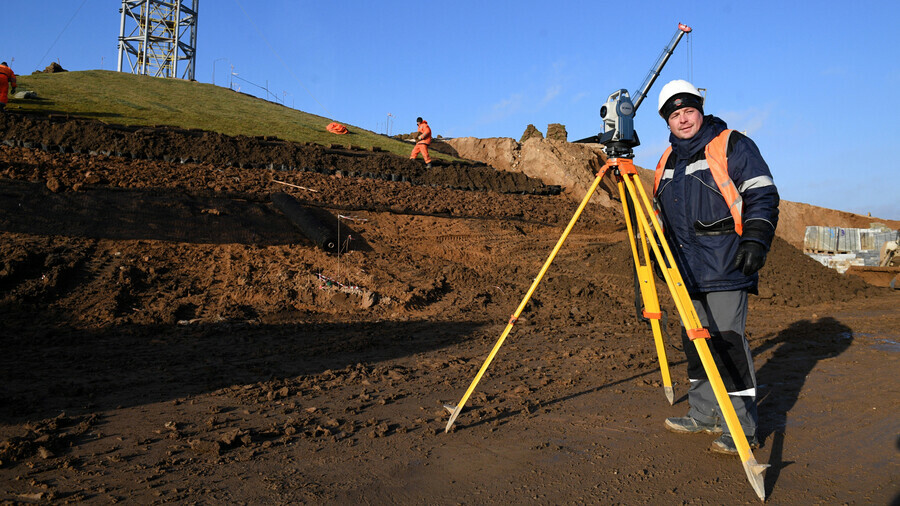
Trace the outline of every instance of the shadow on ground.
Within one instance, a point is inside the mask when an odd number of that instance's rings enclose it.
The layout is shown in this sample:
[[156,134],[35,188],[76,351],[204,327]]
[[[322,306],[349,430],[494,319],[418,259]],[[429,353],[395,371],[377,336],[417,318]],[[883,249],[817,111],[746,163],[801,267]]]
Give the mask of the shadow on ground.
[[803,388],[806,378],[819,361],[837,356],[846,351],[853,341],[853,334],[850,328],[834,318],[826,317],[815,321],[803,320],[795,322],[754,350],[754,354],[758,355],[774,348],[774,353],[757,372],[757,378],[760,385],[760,419],[758,436],[762,442],[766,439],[771,448],[769,460],[770,467],[766,474],[766,489],[771,491],[778,479],[781,470],[793,463],[783,461],[784,433],[789,412],[795,405]]
[[0,359],[0,423],[13,423],[55,416],[61,411],[88,412],[166,401],[234,385],[243,385],[340,369],[360,363],[374,363],[433,350],[463,340],[482,324],[474,322],[449,322],[417,321],[268,325],[237,323],[151,326],[129,325],[87,330],[63,326],[41,325],[36,329],[23,324],[4,328],[3,355]]
[[[290,220],[266,203],[166,189],[125,189],[98,187],[76,192],[53,193],[44,184],[2,180],[0,184],[0,231],[39,235],[61,235],[102,239],[138,240],[142,239],[200,244],[228,244],[232,243],[261,245],[304,244],[310,241]],[[336,217],[324,209],[311,208],[325,229],[338,231],[341,237],[353,236],[353,249],[365,251],[371,250],[362,235],[345,224],[340,225]]]

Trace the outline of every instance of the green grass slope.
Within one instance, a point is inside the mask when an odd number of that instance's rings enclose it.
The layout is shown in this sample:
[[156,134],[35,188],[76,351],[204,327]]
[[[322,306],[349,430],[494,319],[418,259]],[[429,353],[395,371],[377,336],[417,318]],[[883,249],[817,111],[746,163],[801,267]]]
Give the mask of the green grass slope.
[[[190,129],[202,129],[230,135],[273,136],[290,141],[361,146],[370,150],[373,146],[407,157],[413,148],[411,144],[395,140],[343,122],[350,132],[344,135],[329,133],[325,127],[334,120],[293,109],[214,85],[177,79],[158,78],[111,71],[92,70],[17,76],[19,91],[31,90],[37,93],[38,99],[9,99],[9,109],[48,114],[62,114],[95,119],[112,124],[137,125],[167,125]],[[434,157],[451,158],[434,152]]]

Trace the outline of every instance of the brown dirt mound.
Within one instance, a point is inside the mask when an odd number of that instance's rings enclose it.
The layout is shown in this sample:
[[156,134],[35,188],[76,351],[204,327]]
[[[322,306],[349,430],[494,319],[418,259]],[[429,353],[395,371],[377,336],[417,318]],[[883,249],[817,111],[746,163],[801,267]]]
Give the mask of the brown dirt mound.
[[[540,137],[532,139],[527,134],[518,142],[509,138],[495,138],[487,139],[465,138],[449,139],[448,143],[459,156],[480,161],[498,169],[525,173],[546,183],[563,187],[570,198],[580,201],[591,184],[594,175],[604,163],[606,157],[599,145],[559,142],[547,140]],[[887,220],[782,200],[777,235],[802,250],[806,226],[830,226],[860,228],[868,228],[872,222],[880,223],[892,229],[900,229],[900,220]],[[618,197],[614,184],[604,182],[601,186],[605,193],[592,201],[605,206],[619,208]],[[646,192],[650,195],[653,185],[653,171],[638,167],[638,172]]]
[[[576,208],[569,197],[480,192],[343,174],[367,171],[380,155],[164,129],[107,129],[89,144],[163,153],[179,162],[25,148],[14,132],[26,132],[33,141],[89,145],[81,121],[3,120],[16,146],[0,145],[0,318],[4,352],[0,358],[0,474],[5,502],[166,501],[317,503],[378,502],[390,503],[455,502],[648,502],[671,496],[673,501],[736,503],[754,499],[738,462],[726,464],[704,452],[708,441],[667,435],[661,430],[661,418],[684,414],[683,397],[673,409],[663,402],[655,349],[645,324],[634,315],[631,255],[618,209],[589,205],[450,435],[441,433],[448,417],[442,404],[457,401],[517,306]],[[895,428],[888,395],[897,361],[876,346],[896,345],[896,294],[828,270],[779,238],[773,245],[751,313],[751,341],[759,368],[764,445],[759,461],[771,463],[766,489],[783,502],[887,502],[893,493],[880,469],[889,469]],[[321,251],[270,204],[270,194],[283,191],[336,217],[351,244],[340,256]],[[267,168],[275,152],[341,167],[342,174]],[[675,316],[667,325],[669,358],[679,397],[687,390]],[[209,145],[247,154],[241,163],[208,151],[211,161],[179,161],[204,154],[185,139],[208,139]],[[857,386],[835,392],[833,384],[851,385],[865,375],[875,395]],[[866,436],[848,437],[846,420],[861,427]],[[671,299],[662,295],[663,306],[674,316]],[[502,179],[504,172],[489,170],[484,177]]]
[[45,69],[33,72],[34,74],[45,73],[52,73],[67,72],[67,70],[63,68],[60,64],[56,62],[52,62],[52,63],[48,65]]
[[387,153],[370,152],[351,146],[324,146],[288,142],[272,137],[233,137],[217,133],[166,127],[115,126],[96,121],[50,117],[7,114],[0,117],[0,137],[8,144],[52,152],[114,156],[128,159],[186,163],[203,163],[229,167],[278,170],[288,172],[304,171],[411,182],[415,184],[473,190],[486,190],[504,193],[532,193],[545,194],[551,191],[541,181],[522,174],[500,174],[483,164],[434,162],[442,170],[427,170],[417,161]]

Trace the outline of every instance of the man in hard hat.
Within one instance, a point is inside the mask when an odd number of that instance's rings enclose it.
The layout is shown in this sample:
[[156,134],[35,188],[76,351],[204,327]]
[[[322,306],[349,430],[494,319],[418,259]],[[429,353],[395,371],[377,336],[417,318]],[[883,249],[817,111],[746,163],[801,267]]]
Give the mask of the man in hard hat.
[[[690,82],[675,80],[665,85],[659,95],[658,110],[671,132],[669,137],[670,145],[657,166],[654,195],[667,240],[702,324],[710,333],[709,346],[741,425],[752,448],[758,446],[757,432],[756,378],[750,350],[745,334],[749,294],[757,294],[759,270],[763,267],[777,225],[779,196],[768,167],[754,142],[741,133],[728,129],[724,121],[713,115],[703,115],[703,96]],[[738,454],[694,345],[682,330],[690,383],[688,398],[690,407],[687,416],[670,418],[665,421],[666,428],[677,433],[722,433],[710,448],[718,453]]]
[[15,94],[16,90],[16,77],[14,73],[4,60],[0,65],[0,112],[5,111],[5,108],[8,101],[8,87],[12,87],[12,93]]
[[431,143],[432,139],[432,132],[427,122],[421,117],[417,118],[418,133],[415,138],[416,144],[410,156],[410,159],[416,159],[418,154],[421,152],[426,163],[425,167],[430,169],[432,167],[431,162],[431,158],[428,151],[428,147]]

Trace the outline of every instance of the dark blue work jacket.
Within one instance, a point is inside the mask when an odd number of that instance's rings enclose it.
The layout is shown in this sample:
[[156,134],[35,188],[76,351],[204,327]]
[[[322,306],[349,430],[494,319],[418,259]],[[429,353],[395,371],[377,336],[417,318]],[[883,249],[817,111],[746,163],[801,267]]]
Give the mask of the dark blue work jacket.
[[727,127],[724,121],[712,115],[706,115],[698,133],[690,139],[679,139],[670,133],[670,140],[673,149],[654,197],[670,247],[690,294],[744,289],[757,293],[758,275],[745,276],[733,263],[741,240],[753,240],[769,248],[777,225],[779,198],[771,173],[754,142],[738,132],[733,132],[728,143],[728,172],[743,200],[743,236],[734,231],[734,219],[709,169],[704,150],[705,146]]

